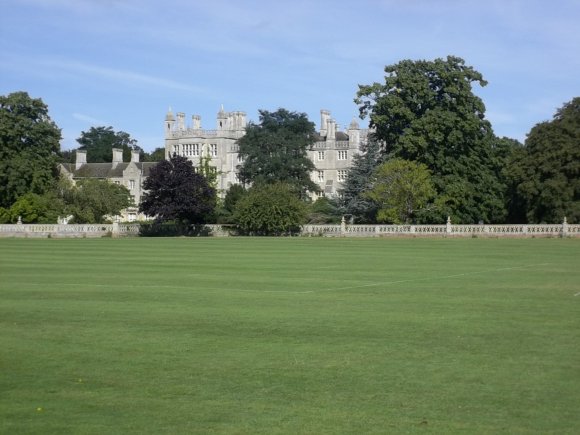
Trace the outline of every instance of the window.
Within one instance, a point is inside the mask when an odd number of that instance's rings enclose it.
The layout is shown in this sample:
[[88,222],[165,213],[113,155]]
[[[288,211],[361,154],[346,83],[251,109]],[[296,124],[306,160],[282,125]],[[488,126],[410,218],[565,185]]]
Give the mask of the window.
[[135,180],[129,180],[129,189],[131,190],[135,188]]
[[200,144],[193,144],[192,147],[192,155],[195,156],[199,156],[200,154]]
[[325,159],[325,151],[318,151],[318,160],[320,161]]
[[347,174],[347,170],[338,170],[337,173],[337,180],[341,182],[346,180]]
[[318,181],[320,182],[324,182],[324,171],[318,171]]
[[338,153],[338,160],[347,160],[348,156],[348,152],[345,150],[339,150]]
[[217,144],[210,144],[210,157],[217,157],[218,154],[217,149]]
[[243,163],[244,159],[243,159],[242,155],[238,154],[237,156],[237,160],[238,164],[239,164]]

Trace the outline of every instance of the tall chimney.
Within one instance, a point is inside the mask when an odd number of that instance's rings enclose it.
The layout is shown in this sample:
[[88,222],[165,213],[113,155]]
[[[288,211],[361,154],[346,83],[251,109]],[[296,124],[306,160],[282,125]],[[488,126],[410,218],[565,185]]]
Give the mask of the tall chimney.
[[131,155],[131,162],[133,162],[138,163],[140,158],[140,152],[137,150],[132,150]]
[[112,158],[112,164],[113,168],[117,166],[118,163],[122,163],[123,161],[123,151],[122,149],[114,148],[112,150],[113,155]]
[[76,155],[75,170],[79,170],[81,166],[87,163],[87,151],[85,150],[76,150]]

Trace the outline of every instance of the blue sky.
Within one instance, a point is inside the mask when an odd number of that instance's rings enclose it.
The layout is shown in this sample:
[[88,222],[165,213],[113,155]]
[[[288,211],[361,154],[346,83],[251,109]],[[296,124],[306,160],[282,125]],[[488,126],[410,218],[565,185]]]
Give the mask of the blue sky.
[[342,127],[359,114],[353,100],[359,85],[383,81],[384,67],[405,59],[434,59],[452,54],[463,58],[490,82],[485,88],[475,87],[475,91],[483,100],[496,134],[522,140],[536,123],[551,119],[556,109],[580,94],[580,0],[371,0],[333,1],[299,0],[285,1],[239,0],[0,0],[0,95],[22,90],[48,103],[50,116],[63,131],[62,149],[76,148],[78,135],[92,126],[109,126],[129,133],[147,151],[163,145],[163,120],[169,106],[176,112],[185,112],[188,121],[194,113],[202,116],[202,128],[214,129],[216,114],[223,103],[225,111],[244,110],[250,120],[258,121],[258,109],[275,110],[280,107],[306,113],[318,127],[321,109],[328,109]]

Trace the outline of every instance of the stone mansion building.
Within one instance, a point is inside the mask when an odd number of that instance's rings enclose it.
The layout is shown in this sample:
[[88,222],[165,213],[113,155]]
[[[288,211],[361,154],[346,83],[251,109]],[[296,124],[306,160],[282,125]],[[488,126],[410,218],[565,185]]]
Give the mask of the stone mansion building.
[[[242,163],[236,141],[245,134],[246,120],[246,113],[237,111],[233,112],[225,112],[222,107],[217,116],[215,129],[204,129],[201,125],[201,117],[193,114],[190,125],[186,125],[185,113],[179,112],[174,116],[170,109],[165,118],[165,157],[169,158],[174,153],[189,158],[193,163],[194,167],[199,166],[201,156],[210,157],[210,165],[216,168],[218,175],[218,189],[223,192],[234,184],[239,184],[237,166]],[[335,120],[330,117],[330,111],[321,110],[321,124],[313,148],[308,151],[308,156],[313,162],[316,168],[311,175],[312,179],[321,189],[320,196],[335,196],[340,188],[352,163],[353,156],[361,152],[361,147],[367,140],[368,130],[359,128],[359,124],[354,119],[344,131],[340,130]]]
[[[244,135],[247,122],[245,112],[225,112],[222,107],[217,116],[215,129],[202,129],[200,115],[192,115],[191,125],[186,125],[185,114],[181,112],[174,115],[170,109],[165,118],[164,128],[166,160],[175,153],[192,161],[194,168],[199,166],[201,157],[210,157],[210,166],[215,168],[218,175],[217,181],[219,191],[222,195],[232,184],[239,184],[237,166],[243,162],[238,154],[237,140]],[[307,152],[316,169],[311,175],[313,181],[320,187],[321,191],[318,195],[332,197],[338,194],[354,156],[361,152],[361,147],[367,142],[368,130],[359,128],[359,124],[354,119],[346,129],[340,130],[335,120],[331,118],[329,110],[321,110],[321,124],[312,149]],[[93,163],[87,162],[85,150],[76,150],[76,163],[59,165],[61,174],[74,182],[86,178],[108,179],[112,182],[126,186],[134,198],[136,207],[125,210],[120,218],[124,221],[141,220],[147,218],[138,213],[138,207],[143,193],[142,184],[155,162],[139,162],[139,151],[132,152],[131,162],[123,162],[121,149],[113,149],[112,163]]]

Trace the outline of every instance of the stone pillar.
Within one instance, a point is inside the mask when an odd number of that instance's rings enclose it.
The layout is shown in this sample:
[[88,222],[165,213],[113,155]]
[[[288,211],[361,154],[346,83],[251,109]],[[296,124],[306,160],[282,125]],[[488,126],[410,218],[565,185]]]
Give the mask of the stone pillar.
[[450,216],[448,216],[446,226],[446,232],[447,234],[451,234],[452,232],[452,227],[451,223]]
[[118,238],[120,235],[120,231],[119,224],[116,220],[112,225],[112,232],[111,234],[112,238]]
[[562,237],[567,237],[568,233],[568,228],[567,219],[568,218],[564,217],[562,225]]
[[345,236],[346,234],[346,225],[345,218],[343,215],[341,221],[341,225],[340,229],[341,231],[341,236]]

